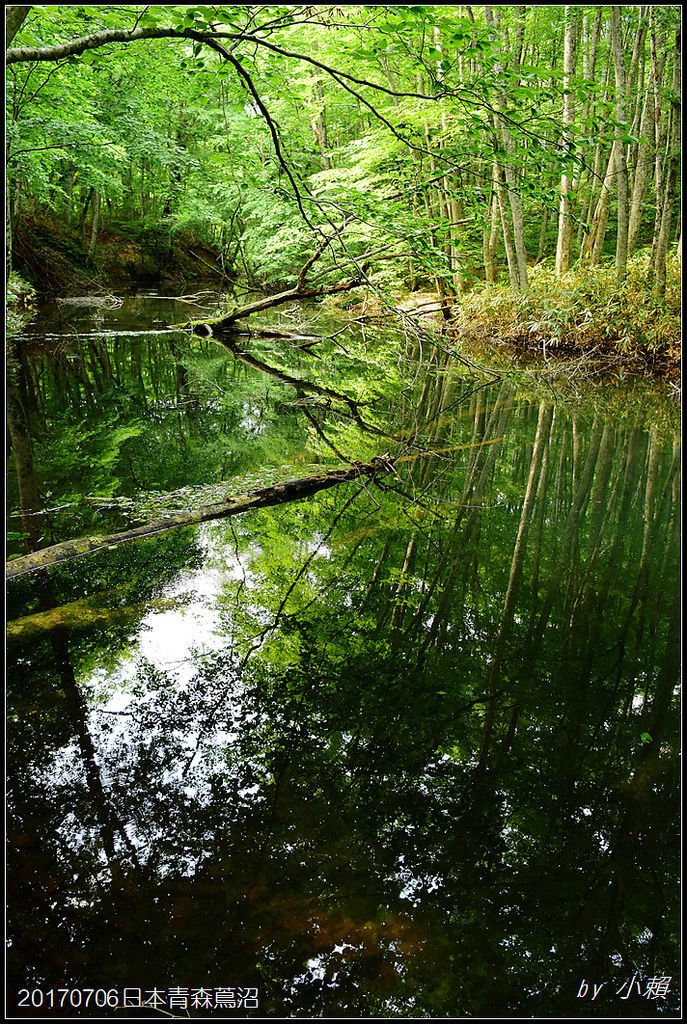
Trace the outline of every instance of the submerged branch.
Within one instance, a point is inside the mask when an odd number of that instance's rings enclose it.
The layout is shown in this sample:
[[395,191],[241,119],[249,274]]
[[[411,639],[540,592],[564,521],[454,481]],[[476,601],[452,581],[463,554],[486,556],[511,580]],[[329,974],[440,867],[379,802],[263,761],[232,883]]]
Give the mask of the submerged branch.
[[63,542],[6,562],[6,579],[13,579],[31,572],[40,571],[56,564],[132,541],[153,537],[170,530],[240,514],[252,509],[267,507],[302,499],[320,491],[363,476],[373,477],[378,472],[393,472],[392,464],[385,458],[374,459],[368,464],[354,463],[351,467],[313,476],[288,481],[185,512],[173,514],[164,520],[147,524],[113,534],[80,538]]

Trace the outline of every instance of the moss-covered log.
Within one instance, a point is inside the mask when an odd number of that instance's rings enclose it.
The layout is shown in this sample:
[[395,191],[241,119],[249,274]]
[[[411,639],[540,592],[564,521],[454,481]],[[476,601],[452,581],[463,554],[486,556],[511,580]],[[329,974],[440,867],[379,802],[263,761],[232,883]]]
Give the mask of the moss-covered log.
[[234,515],[253,509],[272,506],[297,500],[362,476],[374,476],[378,471],[387,472],[393,471],[392,463],[386,458],[374,458],[369,464],[354,463],[351,467],[313,476],[295,479],[230,498],[225,501],[203,506],[191,511],[173,514],[161,521],[150,523],[113,534],[86,537],[62,542],[6,562],[6,579],[13,579],[28,573],[39,571],[58,563],[128,542],[152,537],[170,530]]

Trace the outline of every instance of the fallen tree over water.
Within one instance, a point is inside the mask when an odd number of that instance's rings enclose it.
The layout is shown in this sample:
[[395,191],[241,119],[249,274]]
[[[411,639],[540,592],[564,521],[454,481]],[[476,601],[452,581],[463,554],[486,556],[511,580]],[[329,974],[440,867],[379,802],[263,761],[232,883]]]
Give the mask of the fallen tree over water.
[[218,319],[194,325],[194,329],[196,333],[207,336],[224,331],[231,331],[239,320],[246,319],[255,313],[275,308],[290,302],[311,300],[351,290],[363,284],[365,280],[361,274],[357,276],[326,285],[307,287],[298,283],[293,287],[277,294],[270,295],[236,309]]
[[361,477],[373,477],[380,472],[393,472],[393,463],[386,457],[375,457],[370,463],[356,462],[348,468],[288,481],[229,498],[225,501],[202,506],[194,510],[172,514],[163,520],[146,524],[113,534],[92,536],[67,541],[21,556],[6,563],[6,579],[10,580],[32,572],[41,571],[53,565],[132,541],[153,537],[170,530],[236,515],[254,509],[272,506],[302,499],[318,492]]

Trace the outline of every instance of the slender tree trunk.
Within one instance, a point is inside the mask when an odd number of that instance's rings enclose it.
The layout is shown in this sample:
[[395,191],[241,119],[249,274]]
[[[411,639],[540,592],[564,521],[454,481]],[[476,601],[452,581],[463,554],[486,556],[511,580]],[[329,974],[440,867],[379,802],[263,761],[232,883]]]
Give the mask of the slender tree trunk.
[[498,273],[496,261],[496,248],[498,240],[499,218],[499,206],[495,188],[493,189],[489,202],[488,211],[483,233],[483,254],[485,273],[485,279],[487,283],[496,283],[498,279]]
[[6,232],[6,265],[5,269],[6,277],[6,281],[9,280],[12,268],[13,244],[13,238],[14,224],[12,214],[12,208],[9,184],[10,183],[6,182],[5,190]]
[[[454,292],[464,291],[464,278],[460,271],[460,259],[457,241],[459,226],[463,218],[463,211],[462,204],[457,198],[448,175],[443,175],[441,182],[441,206],[447,234],[444,250],[446,255],[451,276],[451,285]],[[440,108],[443,141],[449,136],[445,101],[441,98],[437,98]],[[439,28],[435,27],[433,31],[433,41],[437,52],[442,53],[442,42]],[[436,81],[441,89],[444,76],[442,61],[438,60],[436,71]],[[444,149],[444,141],[439,148]]]
[[[644,52],[647,35],[648,16],[648,7],[639,4],[638,9],[638,26],[634,38],[626,85],[626,98],[628,114],[628,120],[632,121],[633,135],[638,129],[643,107]],[[634,105],[634,110],[631,117],[630,115]]]
[[546,249],[546,239],[549,223],[549,218],[550,216],[548,207],[544,207],[542,212],[538,245],[537,254],[537,263],[541,262],[544,257]]
[[516,255],[506,193],[506,186],[504,182],[504,173],[503,168],[495,158],[494,165],[494,174],[499,215],[511,287],[517,292],[519,288],[519,280]]
[[95,189],[93,190],[91,235],[88,253],[89,262],[93,260],[96,248],[98,238],[100,222],[100,210],[101,200],[100,193]]
[[84,244],[86,243],[87,233],[86,222],[88,211],[95,193],[95,189],[91,188],[87,192],[85,200],[83,198],[83,190],[81,190],[81,205],[79,215],[79,221],[78,228],[80,236]]
[[[597,8],[593,23],[591,26],[587,14],[583,14],[582,31],[583,40],[582,49],[583,73],[584,81],[590,85],[595,82],[596,62],[601,34],[602,16],[602,8]],[[586,215],[584,220],[580,219],[577,235],[577,247],[581,257],[585,239],[585,225],[589,225],[594,207],[595,190],[594,185],[600,173],[602,147],[598,143],[594,148],[593,170],[589,176],[590,189],[586,207]],[[581,124],[586,125],[592,105],[591,92],[584,101],[581,113]],[[576,193],[580,186],[580,179],[574,174],[573,179],[573,189]]]
[[[493,114],[493,125],[496,136],[505,154],[502,167],[510,214],[515,262],[515,273],[516,287],[518,291],[525,293],[529,288],[524,232],[524,223],[519,188],[520,183],[515,168],[515,144],[511,133],[502,116],[509,107],[505,88],[497,78],[497,91],[499,112]],[[495,36],[497,29],[497,24],[492,5],[485,5],[484,9],[486,23]],[[505,223],[505,205],[502,200],[504,192],[499,192],[502,203],[502,217]]]
[[673,72],[667,145],[665,184],[659,229],[652,260],[655,275],[654,290],[656,297],[661,298],[665,295],[666,285],[666,262],[675,196],[680,157],[681,129],[680,121],[681,115],[680,91],[681,85],[681,43],[680,30],[678,27],[675,38]]
[[[446,207],[444,190],[440,187],[426,190],[424,199],[428,220],[430,224],[430,238],[435,249],[440,250],[448,254],[449,250],[436,227],[444,225],[450,235],[450,215]],[[435,272],[434,277],[435,288],[442,301],[442,308],[445,316],[452,304],[454,296],[452,286],[445,273]],[[426,148],[430,153],[429,163],[433,179],[437,174],[437,165],[435,160],[429,122],[425,120],[423,124]],[[423,95],[427,94],[422,76],[419,72],[417,78],[417,91]]]
[[598,264],[601,258],[607,229],[613,183],[615,179],[615,157],[617,145],[617,139],[612,146],[608,160],[607,167],[600,193],[592,219],[588,236],[585,241],[582,255],[592,264]]
[[641,225],[644,199],[654,162],[653,147],[650,142],[644,141],[649,139],[652,133],[652,100],[651,83],[647,87],[639,127],[640,141],[638,145],[633,177],[629,216],[628,237],[628,254],[631,255],[636,247]]
[[617,213],[616,262],[616,276],[618,284],[622,284],[626,276],[628,252],[629,209],[628,194],[628,178],[626,148],[622,135],[627,129],[626,100],[626,76],[622,43],[620,13],[622,9],[618,6],[611,6],[611,41],[614,67],[616,96],[615,103],[616,118],[621,135],[616,139],[615,158],[618,209]]
[[[580,248],[580,256],[581,260],[590,259],[592,250],[590,236],[595,212],[602,188],[604,168],[608,161],[608,148],[604,140],[600,139],[595,146],[592,170],[588,176],[589,188],[585,221],[586,232],[581,228],[579,244]],[[599,99],[605,103],[608,99],[608,65],[604,63],[601,70],[600,95]],[[587,115],[592,106],[591,100],[587,108]]]
[[[571,148],[575,108],[574,94],[571,88],[571,81],[575,73],[577,58],[579,27],[579,14],[577,8],[566,6],[565,13],[564,67],[563,78],[563,130],[561,142],[562,148],[568,153]],[[559,220],[556,256],[556,275],[561,276],[569,270],[570,266],[572,235],[571,206],[569,194],[571,190],[571,173],[566,169],[561,176]]]
[[656,203],[650,272],[651,279],[655,284],[656,272],[656,264],[655,259],[657,251],[665,192],[664,185],[665,168],[664,163],[664,152],[667,132],[664,128],[664,120],[662,110],[662,91],[665,63],[665,45],[664,35],[658,33],[655,16],[655,10],[652,5],[649,10],[651,63],[651,77],[653,101],[654,141],[654,179]]

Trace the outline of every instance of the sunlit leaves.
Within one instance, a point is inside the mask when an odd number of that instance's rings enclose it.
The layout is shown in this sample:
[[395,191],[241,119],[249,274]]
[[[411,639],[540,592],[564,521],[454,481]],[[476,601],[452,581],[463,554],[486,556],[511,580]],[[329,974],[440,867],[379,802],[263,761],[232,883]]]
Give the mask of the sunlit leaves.
[[[178,230],[186,223],[233,258],[245,241],[243,270],[252,284],[279,286],[296,261],[294,242],[305,214],[312,224],[330,217],[333,204],[342,203],[374,232],[386,231],[382,211],[371,209],[389,185],[406,192],[405,211],[393,210],[393,222],[406,221],[399,234],[410,238],[426,212],[424,251],[448,254],[449,277],[443,260],[415,265],[409,279],[449,285],[482,273],[486,205],[471,202],[476,189],[491,192],[494,157],[522,206],[526,231],[543,251],[551,247],[547,219],[557,203],[556,182],[564,172],[578,178],[578,191],[566,193],[578,222],[592,209],[598,171],[591,172],[596,147],[607,148],[616,135],[633,151],[648,144],[637,133],[647,61],[628,85],[636,111],[626,127],[615,125],[613,96],[599,70],[609,64],[608,12],[601,11],[595,74],[584,70],[591,46],[589,21],[577,72],[569,81],[563,75],[560,57],[565,7],[500,7],[488,26],[482,10],[438,5],[357,5],[341,8],[193,6],[34,8],[20,31],[23,43],[54,43],[103,27],[166,28],[189,39],[156,40],[90,51],[59,68],[54,81],[40,81],[46,69],[11,65],[11,140],[23,143],[23,160],[16,156],[10,183],[17,214],[34,199],[78,221],[89,194],[63,183],[72,170],[81,171],[81,183],[104,192],[103,216],[126,203],[131,218],[163,218]],[[64,151],[29,127],[51,117],[69,133],[72,123],[120,148],[117,162],[98,177],[93,168],[109,159]],[[299,198],[283,206],[278,235],[260,191]],[[561,110],[565,97],[574,95],[578,106],[565,145],[561,145]],[[626,38],[632,39],[643,9],[623,8]],[[208,48],[200,36],[230,47],[233,64]],[[269,238],[263,266],[249,247],[255,231],[255,251]],[[380,272],[402,282],[407,263]],[[655,14],[661,27],[673,20],[670,7]],[[413,191],[422,178],[433,180],[435,187]],[[504,263],[505,245],[499,245],[495,261]],[[241,178],[241,196],[233,186]]]

